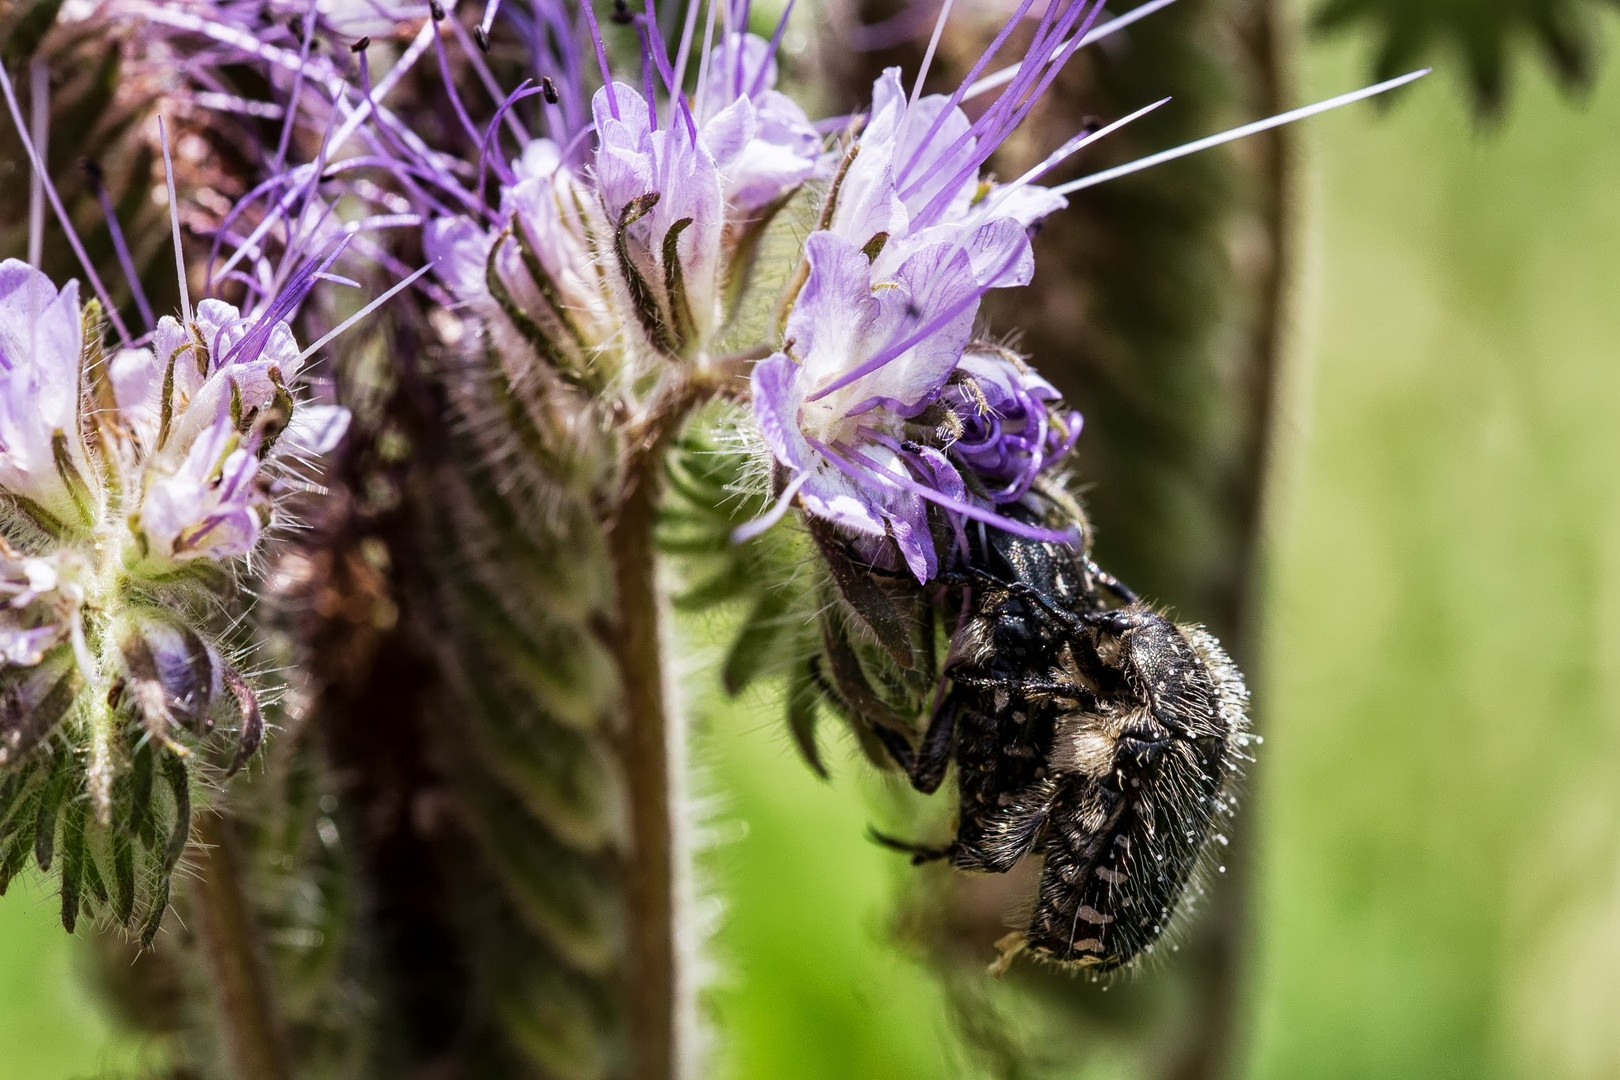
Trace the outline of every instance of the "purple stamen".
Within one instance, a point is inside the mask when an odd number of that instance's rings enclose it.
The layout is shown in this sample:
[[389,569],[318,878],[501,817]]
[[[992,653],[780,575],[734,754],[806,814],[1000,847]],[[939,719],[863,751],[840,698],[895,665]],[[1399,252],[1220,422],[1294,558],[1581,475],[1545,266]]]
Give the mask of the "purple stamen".
[[28,132],[9,76],[0,63],[0,89],[3,93],[12,119],[31,164],[41,178],[43,190],[73,251],[123,343],[128,346],[131,339],[128,331],[77,235],[66,211]]
[[768,47],[764,52],[758,69],[754,74],[748,94],[750,98],[756,97],[764,90],[766,77],[771,62],[777,53],[795,4],[796,0],[788,0],[771,38]]
[[646,101],[649,118],[649,130],[656,132],[659,128],[659,123],[654,75],[653,46],[647,18],[639,17],[634,21],[641,44],[643,93]]
[[480,141],[480,133],[468,114],[462,101],[449,65],[447,55],[439,28],[439,20],[431,19],[433,45],[444,86],[455,113],[463,128],[474,142]]
[[853,461],[844,460],[832,447],[807,437],[808,441],[851,478],[856,480],[873,479],[893,486],[946,508],[967,518],[991,525],[1011,534],[1042,542],[1065,544],[1074,544],[1079,538],[1078,530],[1049,530],[1010,519],[993,511],[944,494],[907,476],[894,473],[852,447],[839,444],[838,449],[849,454]]
[[[697,13],[701,5],[695,1],[687,3],[686,16],[673,68],[677,81],[676,85],[684,87],[690,56],[690,49],[694,39]],[[712,12],[712,3],[709,10]]]
[[[49,115],[49,67],[41,57],[35,57],[29,63],[31,118],[31,138],[41,157],[48,159]],[[45,219],[44,215],[45,207],[43,181],[39,171],[31,173],[27,241],[28,262],[32,266],[39,268],[42,262]]]
[[117,258],[130,286],[133,299],[145,325],[149,328],[155,327],[155,317],[141,283],[114,208],[104,183],[101,167],[89,158],[83,160],[82,167],[101,208]]
[[[893,361],[977,304],[993,285],[978,285],[962,298],[947,306],[940,314],[897,342],[893,342],[853,370],[844,374],[825,387],[807,396],[808,401],[816,401],[859,380]],[[1016,249],[987,281],[995,282],[1020,259],[1023,253],[1021,249]]]
[[608,102],[611,116],[616,120],[621,119],[615,88],[605,51],[605,44],[590,0],[583,0],[578,7],[586,20],[595,51]]
[[[964,166],[958,172],[913,219],[913,227],[924,227],[935,220],[950,204],[953,195],[968,178],[975,175],[995,150],[1026,117],[1059,74],[1063,66],[1083,42],[1085,27],[1072,37],[1072,43],[1058,53],[1026,98],[993,130],[989,131],[980,141]],[[1101,11],[1100,2],[1087,19],[1087,27]],[[946,159],[942,156],[935,168]]]
[[[507,99],[483,57],[483,49],[469,47],[469,34],[459,21],[451,18],[449,25],[461,44],[463,53],[492,100],[498,104]],[[515,138],[521,143],[528,143],[531,137],[515,114],[509,112],[504,116]],[[499,8],[499,0],[492,0],[486,8],[485,19],[489,22]]]
[[734,544],[742,544],[762,534],[778,523],[785,514],[798,492],[813,475],[811,471],[802,471],[790,481],[768,510],[761,516],[736,528],[731,534],[730,541]]
[[317,0],[309,0],[303,20],[298,67],[294,74],[294,80],[276,151],[269,168],[273,172],[280,171],[284,164],[298,112],[298,108],[313,39]]
[[[914,165],[923,147],[930,143],[944,121],[960,104],[964,86],[970,83],[1002,46],[1032,5],[1035,0],[1020,0],[1019,6],[1008,19],[964,79],[961,86],[953,93],[946,106],[935,118],[909,158],[897,171],[897,176],[903,177]],[[1057,5],[1053,4],[1048,6],[1048,13]]]
[[[988,110],[948,147],[939,153],[921,176],[911,177],[900,192],[902,199],[916,193],[946,162],[954,159],[958,152],[971,142],[976,142],[975,151],[983,150],[985,158],[999,145],[1001,139],[989,139],[988,134],[1010,112],[1015,112],[1042,71],[1042,65],[1025,64],[1009,86],[996,100]],[[1055,2],[1044,12],[1029,53],[1034,54],[1044,49],[1045,40],[1064,36],[1084,12],[1091,0],[1074,0],[1054,19],[1061,6]],[[906,177],[927,141],[919,143],[904,171]],[[1101,0],[1092,9],[1092,19],[1101,11]],[[942,123],[947,113],[942,112],[935,122]],[[945,190],[953,190],[959,183],[945,185]],[[967,176],[967,169],[961,169],[958,175]],[[977,171],[979,163],[973,163],[972,170]],[[937,128],[931,126],[930,139]],[[954,93],[951,101],[958,100]]]
[[518,101],[544,93],[544,87],[530,86],[530,80],[526,80],[498,106],[495,116],[488,126],[480,148],[477,191],[485,191],[486,168],[492,159],[495,163],[497,173],[502,183],[511,186],[517,183],[516,177],[498,155],[498,131],[502,117],[507,114]]

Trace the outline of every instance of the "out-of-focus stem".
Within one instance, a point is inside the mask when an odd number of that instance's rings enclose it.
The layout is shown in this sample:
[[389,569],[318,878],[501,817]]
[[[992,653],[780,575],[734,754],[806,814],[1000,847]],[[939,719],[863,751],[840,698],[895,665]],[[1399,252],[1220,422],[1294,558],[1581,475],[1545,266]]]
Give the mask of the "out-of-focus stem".
[[[1260,685],[1260,627],[1264,597],[1265,538],[1278,478],[1280,400],[1287,372],[1287,351],[1298,220],[1295,133],[1285,126],[1258,138],[1254,186],[1269,256],[1251,289],[1256,304],[1241,400],[1247,422],[1228,497],[1235,523],[1234,570],[1225,599],[1227,647],[1245,672],[1251,687]],[[1246,963],[1251,953],[1254,854],[1252,828],[1239,827],[1223,858],[1227,872],[1212,896],[1213,906],[1192,1018],[1186,1036],[1162,1073],[1166,1080],[1212,1080],[1237,1074],[1241,1055],[1241,1028],[1247,1016]],[[1292,27],[1277,0],[1254,0],[1245,13],[1242,38],[1254,75],[1258,115],[1270,115],[1288,108]],[[1257,762],[1250,767],[1247,784],[1255,789]],[[1260,820],[1251,812],[1246,821]]]
[[618,749],[629,788],[632,849],[626,870],[629,947],[626,988],[632,1080],[676,1080],[681,1071],[684,980],[678,966],[678,819],[673,799],[672,758],[684,736],[667,700],[660,631],[661,606],[653,532],[657,520],[664,452],[699,392],[691,383],[681,383],[652,407],[631,457],[623,491],[610,523],[609,542],[617,591],[617,614],[613,643],[620,671],[623,717]]
[[243,868],[231,819],[222,814],[204,813],[196,818],[196,873],[192,890],[193,913],[212,985],[215,1005],[235,1080],[292,1080],[288,1060],[276,1022],[264,958],[242,878]]

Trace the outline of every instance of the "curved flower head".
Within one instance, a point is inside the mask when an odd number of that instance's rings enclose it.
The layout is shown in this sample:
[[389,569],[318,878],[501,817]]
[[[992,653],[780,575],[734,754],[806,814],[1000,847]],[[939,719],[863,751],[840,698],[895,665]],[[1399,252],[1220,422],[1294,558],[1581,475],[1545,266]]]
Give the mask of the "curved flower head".
[[18,500],[26,500],[60,522],[79,520],[84,512],[85,454],[80,433],[83,333],[76,281],[58,290],[42,272],[14,258],[0,262],[0,489]]
[[941,397],[941,404],[950,409],[959,427],[947,451],[952,460],[974,477],[986,497],[998,504],[1016,501],[1026,493],[1041,472],[1070,451],[1079,437],[1083,420],[1077,411],[1056,409],[1062,394],[1018,357],[1006,351],[977,346],[964,353],[956,374]]

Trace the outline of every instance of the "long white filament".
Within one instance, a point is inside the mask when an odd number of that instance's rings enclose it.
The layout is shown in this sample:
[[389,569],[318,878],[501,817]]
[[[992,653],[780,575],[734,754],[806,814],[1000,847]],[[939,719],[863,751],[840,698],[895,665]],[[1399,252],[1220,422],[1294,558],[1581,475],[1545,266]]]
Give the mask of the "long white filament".
[[1056,194],[1066,195],[1164,163],[1277,127],[1294,122],[1378,95],[1421,78],[1432,69],[1424,68],[1390,80],[1219,133],[1063,184],[1053,189]]
[[954,4],[954,0],[944,0],[939,13],[928,45],[916,76],[909,102],[908,115],[920,97],[923,87]]
[[187,272],[184,258],[179,217],[179,209],[170,148],[163,117],[159,115],[158,120],[160,139],[164,160],[174,254],[184,323],[189,324],[192,318]]
[[[1176,0],[1149,0],[1149,2],[1089,30],[1081,39],[1078,48],[1095,43],[1172,4]],[[1021,62],[982,77],[971,85],[963,95],[963,101],[970,100],[984,93],[1004,85],[1016,77],[1022,66]],[[1072,38],[1055,45],[1042,61],[1059,54],[1072,43]]]
[[305,349],[299,356],[295,366],[299,366],[326,345],[341,335],[395,295],[412,284],[432,268],[429,264],[420,268],[394,285]]
[[1073,154],[1168,103],[1172,98],[1165,97],[1139,109],[1134,112],[1092,132],[1076,136],[1023,175],[997,191],[995,198],[985,213],[985,217],[991,217],[1003,202],[1019,190],[1036,180]]
[[[49,70],[44,60],[37,57],[30,61],[31,141],[42,159],[48,159],[49,109]],[[27,258],[30,265],[39,268],[42,261],[45,218],[45,197],[43,176],[37,169],[31,173],[27,244]]]

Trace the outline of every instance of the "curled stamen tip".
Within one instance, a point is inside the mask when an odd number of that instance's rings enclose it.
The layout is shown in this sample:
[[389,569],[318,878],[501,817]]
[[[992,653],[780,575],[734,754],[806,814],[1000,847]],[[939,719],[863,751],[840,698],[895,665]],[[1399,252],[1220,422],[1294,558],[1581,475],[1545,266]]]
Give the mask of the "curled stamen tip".
[[542,94],[546,103],[552,105],[557,105],[560,101],[560,95],[554,82],[549,76],[543,76],[541,83]]
[[365,52],[370,46],[372,42],[372,38],[369,35],[361,37],[349,45],[351,53],[359,54]]
[[490,43],[487,31],[482,26],[478,26],[473,29],[473,38],[479,49],[486,54],[490,51]]
[[429,7],[430,16],[434,22],[442,21],[445,17],[446,13],[444,7],[436,0],[431,0]]

